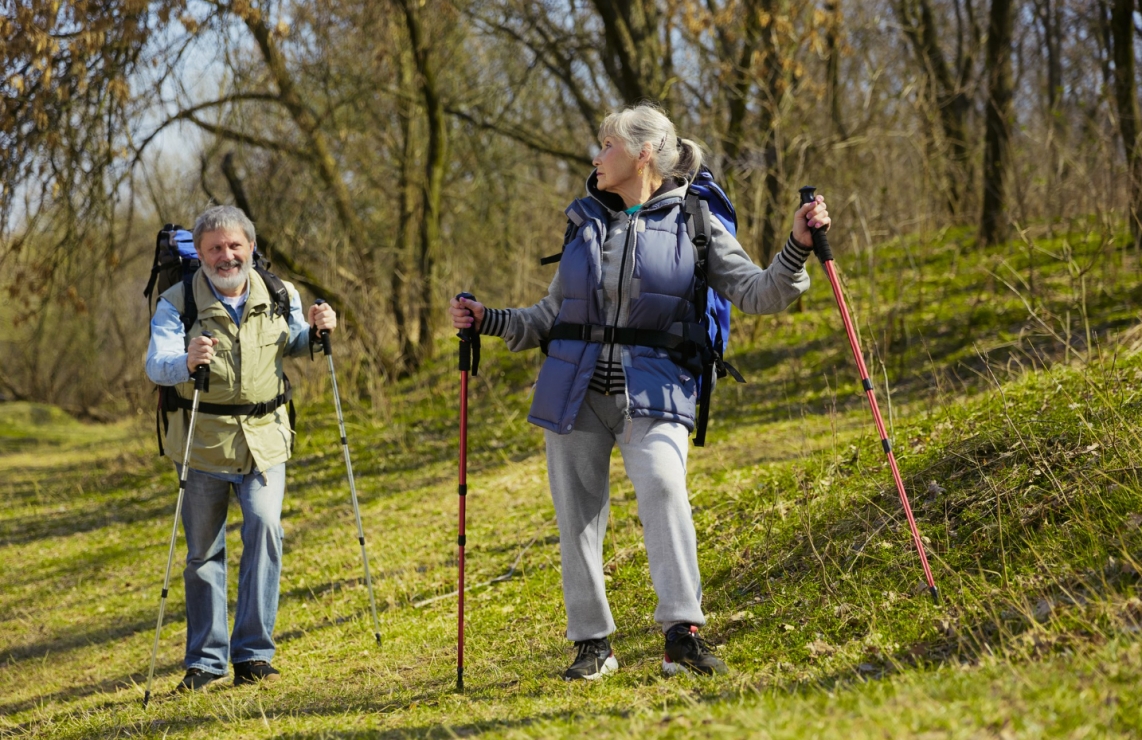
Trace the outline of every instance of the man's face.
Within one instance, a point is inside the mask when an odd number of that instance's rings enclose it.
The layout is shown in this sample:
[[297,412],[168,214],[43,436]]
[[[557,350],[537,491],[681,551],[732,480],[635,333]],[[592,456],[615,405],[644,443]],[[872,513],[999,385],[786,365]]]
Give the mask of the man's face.
[[225,228],[204,233],[197,251],[206,275],[220,291],[234,291],[244,288],[252,265],[253,246],[247,239],[241,228]]

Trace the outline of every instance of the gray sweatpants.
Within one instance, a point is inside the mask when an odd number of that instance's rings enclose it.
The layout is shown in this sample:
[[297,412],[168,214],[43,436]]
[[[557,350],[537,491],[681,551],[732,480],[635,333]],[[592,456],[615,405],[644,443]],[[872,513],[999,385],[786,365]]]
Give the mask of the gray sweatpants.
[[696,538],[686,484],[688,433],[683,424],[660,419],[634,418],[627,442],[624,394],[608,396],[589,390],[570,434],[562,435],[549,431],[545,433],[550,487],[557,515],[560,537],[563,588],[567,618],[567,638],[574,641],[605,637],[616,630],[604,590],[603,545],[609,514],[609,464],[611,451],[617,442],[636,494],[652,581],[659,602],[653,618],[666,630],[681,621],[701,626],[706,622],[701,610],[701,587],[696,548]]

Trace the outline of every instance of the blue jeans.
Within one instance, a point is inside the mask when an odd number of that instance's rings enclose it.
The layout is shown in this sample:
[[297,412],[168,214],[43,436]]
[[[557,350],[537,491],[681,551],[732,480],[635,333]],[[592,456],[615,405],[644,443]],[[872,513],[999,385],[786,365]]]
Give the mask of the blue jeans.
[[[186,669],[195,668],[218,675],[226,674],[230,660],[237,663],[255,660],[271,661],[275,651],[272,635],[278,607],[283,535],[281,513],[285,487],[285,463],[261,472],[230,476],[205,473],[193,469],[189,471],[181,516],[188,548],[184,577],[187,617]],[[242,512],[241,533],[243,548],[239,569],[237,608],[232,636],[227,640],[227,571],[225,538],[227,511],[232,487],[236,493]]]

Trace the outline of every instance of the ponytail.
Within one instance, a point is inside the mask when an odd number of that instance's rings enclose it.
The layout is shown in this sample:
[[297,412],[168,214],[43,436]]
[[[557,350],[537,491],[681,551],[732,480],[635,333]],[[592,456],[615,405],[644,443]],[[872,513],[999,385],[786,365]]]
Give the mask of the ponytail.
[[691,181],[696,177],[702,165],[703,155],[700,146],[692,140],[679,138],[676,143],[678,154],[676,163],[671,174],[675,177]]

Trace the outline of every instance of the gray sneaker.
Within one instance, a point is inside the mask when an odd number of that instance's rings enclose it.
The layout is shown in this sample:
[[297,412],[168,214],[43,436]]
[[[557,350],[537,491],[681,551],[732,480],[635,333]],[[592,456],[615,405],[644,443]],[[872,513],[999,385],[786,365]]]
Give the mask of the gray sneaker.
[[573,663],[563,674],[564,680],[595,680],[618,670],[618,664],[607,638],[601,638],[574,642],[578,652]]

